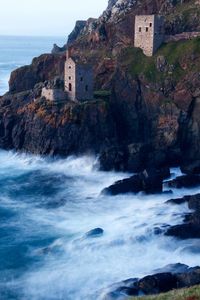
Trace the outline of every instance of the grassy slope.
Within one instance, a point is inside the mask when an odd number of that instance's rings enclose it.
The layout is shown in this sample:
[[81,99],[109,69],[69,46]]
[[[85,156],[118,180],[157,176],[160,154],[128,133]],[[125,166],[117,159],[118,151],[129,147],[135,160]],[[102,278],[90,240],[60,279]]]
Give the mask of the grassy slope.
[[[120,57],[120,62],[121,66],[127,68],[129,72],[132,76],[144,75],[147,80],[151,82],[159,82],[163,81],[166,77],[170,77],[176,81],[189,71],[196,71],[200,69],[200,38],[193,38],[195,39],[185,41],[173,42],[167,43],[162,45],[162,46],[153,57],[146,57],[142,52],[142,50],[133,47],[125,48]],[[165,72],[161,72],[157,70],[156,65],[156,60],[159,55],[166,57],[165,58],[169,67],[169,71]],[[191,62],[191,56],[194,59]],[[184,67],[182,66],[184,62]],[[185,69],[185,64],[187,65]]]
[[130,298],[130,300],[169,300],[200,300],[200,286],[196,286],[186,289],[175,290],[165,294],[161,294],[156,296],[136,297]]

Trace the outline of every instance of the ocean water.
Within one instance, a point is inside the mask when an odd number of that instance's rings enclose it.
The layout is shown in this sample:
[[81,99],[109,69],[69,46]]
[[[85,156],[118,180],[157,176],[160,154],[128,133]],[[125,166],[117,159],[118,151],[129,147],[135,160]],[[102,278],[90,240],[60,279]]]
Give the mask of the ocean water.
[[[106,173],[98,171],[96,159],[91,157],[71,157],[67,159],[52,159],[1,151],[0,156],[0,287],[0,299],[41,300],[93,300],[100,299],[108,286],[115,282],[129,278],[146,275],[167,264],[180,262],[194,266],[200,263],[199,253],[193,253],[189,250],[194,243],[191,239],[186,242],[178,241],[172,238],[154,234],[154,228],[170,224],[176,224],[181,222],[183,213],[188,212],[187,205],[175,206],[164,203],[171,196],[163,195],[152,196],[136,195],[128,195],[113,197],[101,195],[101,190],[115,181],[128,175],[111,172]],[[104,236],[97,238],[89,238],[84,234],[98,226],[104,229]],[[173,197],[179,197],[186,194],[196,193],[198,190],[184,190],[174,191]],[[180,170],[172,170],[176,175]]]
[[15,70],[15,69],[24,65],[30,64],[33,58],[43,53],[50,53],[54,43],[56,43],[62,47],[66,41],[66,37],[32,37],[4,36],[0,36],[0,95],[3,95],[8,89],[8,83],[11,71]]
[[[93,300],[102,299],[108,286],[116,282],[130,278],[143,276],[151,273],[156,269],[171,263],[183,263],[193,266],[200,264],[200,254],[192,251],[192,246],[199,246],[199,241],[181,241],[162,235],[156,235],[154,228],[181,223],[183,219],[183,214],[189,211],[185,204],[178,206],[169,205],[165,203],[168,199],[199,192],[199,189],[187,190],[174,190],[174,195],[157,195],[147,196],[134,194],[113,197],[101,195],[102,189],[116,181],[130,175],[121,173],[109,172],[105,173],[98,170],[98,160],[94,157],[70,157],[66,159],[50,158],[21,154],[0,150],[0,300]],[[0,67],[6,78],[1,77],[1,91],[7,90],[6,79],[10,71],[20,65],[30,62],[33,56],[51,48],[52,41],[32,41],[26,42],[22,39],[19,44],[6,38],[7,42],[0,42]],[[85,233],[97,227],[104,229],[103,237],[95,238],[89,238]],[[173,169],[172,177],[180,173],[179,169]]]

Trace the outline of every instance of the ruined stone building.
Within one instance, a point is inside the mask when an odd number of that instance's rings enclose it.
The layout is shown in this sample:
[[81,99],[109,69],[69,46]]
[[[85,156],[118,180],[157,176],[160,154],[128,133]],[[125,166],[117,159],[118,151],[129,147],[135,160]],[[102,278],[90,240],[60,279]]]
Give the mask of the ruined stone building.
[[66,92],[64,90],[64,85],[63,80],[62,80],[59,78],[55,78],[54,80],[50,81],[46,81],[43,86],[41,94],[41,97],[44,98],[49,101],[54,102],[67,101],[68,97]]
[[134,43],[136,48],[141,48],[146,56],[152,56],[161,45],[163,43],[164,39],[164,17],[157,15],[139,15],[135,17],[135,41]]
[[65,91],[67,92],[69,100],[76,101],[84,101],[93,99],[94,87],[94,80],[93,69],[91,65],[81,62],[79,58],[71,57],[69,53],[67,51],[67,57],[65,65]]

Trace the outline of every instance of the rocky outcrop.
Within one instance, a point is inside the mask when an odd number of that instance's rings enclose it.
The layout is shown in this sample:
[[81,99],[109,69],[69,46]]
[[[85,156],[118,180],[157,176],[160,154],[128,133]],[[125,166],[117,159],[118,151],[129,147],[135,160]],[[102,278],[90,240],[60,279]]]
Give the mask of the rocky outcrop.
[[166,168],[161,170],[151,169],[144,170],[143,172],[137,175],[135,175],[129,178],[121,180],[106,188],[103,191],[104,194],[116,195],[128,193],[135,193],[144,192],[147,194],[151,194],[162,193],[162,187],[163,179],[170,177],[170,170]]
[[54,105],[50,102],[39,99],[33,103],[33,93],[30,94],[25,92],[24,93],[8,95],[1,100],[0,117],[0,126],[1,130],[0,143],[0,147],[8,149],[14,148],[20,150],[40,154],[62,155],[66,156],[71,154],[90,153],[97,153],[109,143],[112,141],[115,142],[116,136],[115,124],[110,114],[109,106],[103,101],[93,102],[81,104],[71,103],[70,102],[59,105]]
[[48,80],[52,80],[55,76],[59,77],[63,80],[64,70],[64,66],[65,56],[60,56],[49,54],[44,54],[37,58],[34,58],[31,65],[25,66],[18,69],[12,72],[10,77],[9,86],[9,91],[12,93],[17,93],[33,89],[36,84]]
[[[195,98],[193,98],[193,99],[188,110],[188,112],[186,116],[182,119],[180,130],[181,149],[182,151],[183,161],[182,170],[187,173],[199,173],[199,169],[200,147],[200,122],[199,118],[200,108],[200,98],[199,96]],[[191,166],[189,167],[187,169],[187,166]]]
[[200,194],[195,194],[197,195],[190,196],[186,196],[182,198],[169,200],[168,203],[171,204],[179,205],[186,202],[188,204],[188,208],[192,210],[194,211],[190,213],[185,216],[183,224],[172,226],[167,230],[165,234],[169,236],[173,236],[182,239],[200,238]]
[[166,185],[171,188],[192,188],[200,186],[200,176],[196,175],[182,175],[184,176],[179,176],[172,180],[167,182]]
[[87,21],[79,20],[80,21],[76,21],[75,27],[68,37],[67,46],[70,46],[79,36],[86,25],[87,23]]
[[[48,102],[41,101],[41,91],[46,82],[53,82],[56,77],[62,82],[63,76],[65,55],[60,50],[55,48],[55,54],[46,54],[34,59],[31,65],[18,69],[11,74],[10,83],[10,92],[0,100],[0,117],[1,127],[0,144],[2,148],[29,151],[35,153],[56,154],[65,155],[76,153],[82,154],[89,151],[98,154],[102,170],[112,170],[138,172],[150,167],[160,168],[182,164],[182,169],[186,170],[185,166],[196,164],[192,172],[198,173],[199,150],[198,105],[200,78],[196,68],[200,63],[200,57],[198,49],[198,39],[179,43],[166,45],[152,58],[147,58],[137,49],[133,48],[134,22],[135,14],[149,13],[161,11],[173,19],[176,8],[178,2],[168,1],[165,7],[165,1],[130,1],[110,1],[107,11],[97,20],[90,19],[86,22],[78,22],[71,38],[71,51],[94,65],[95,79],[95,87],[97,92],[106,89],[111,96],[106,97],[98,97],[98,101],[80,105],[76,103],[68,103],[57,106],[50,106]],[[180,10],[193,4],[189,0],[187,5],[179,6]]]
[[101,298],[103,300],[112,300],[129,299],[130,296],[141,296],[158,294],[167,292],[171,290],[176,289],[190,287],[195,285],[200,284],[200,267],[189,268],[188,266],[179,264],[172,265],[166,266],[163,270],[167,269],[169,272],[162,272],[151,275],[145,277],[140,279],[136,278],[129,279],[119,283],[113,285],[112,287],[108,288],[108,291],[104,293]]

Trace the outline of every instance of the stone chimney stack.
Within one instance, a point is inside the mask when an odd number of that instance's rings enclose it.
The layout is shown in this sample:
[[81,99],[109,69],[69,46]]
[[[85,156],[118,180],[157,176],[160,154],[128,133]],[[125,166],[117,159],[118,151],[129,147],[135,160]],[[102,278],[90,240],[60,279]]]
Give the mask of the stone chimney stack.
[[72,49],[73,48],[69,47],[66,52],[66,59],[67,61],[70,57],[71,59],[72,53]]

